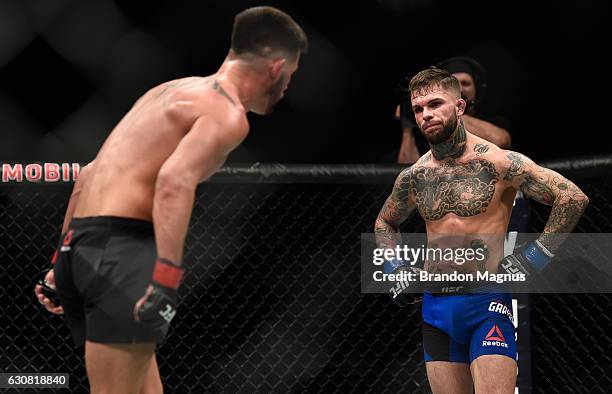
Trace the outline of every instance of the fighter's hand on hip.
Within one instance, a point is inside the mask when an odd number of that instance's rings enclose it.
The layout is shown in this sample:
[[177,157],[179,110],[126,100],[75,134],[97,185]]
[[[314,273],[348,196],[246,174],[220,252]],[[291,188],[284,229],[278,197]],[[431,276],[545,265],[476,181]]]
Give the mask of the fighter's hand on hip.
[[418,280],[418,277],[421,270],[420,268],[411,266],[400,260],[395,259],[384,262],[383,266],[383,272],[386,274],[393,274],[401,276],[404,272],[415,277],[416,281],[398,280],[395,286],[390,289],[392,296],[392,301],[400,307],[404,307],[417,304],[421,302],[423,289],[422,285]]
[[525,275],[525,282],[528,283],[532,281],[537,273],[541,271],[546,266],[553,256],[551,253],[544,249],[538,241],[536,241],[529,244],[523,249],[505,257],[500,261],[498,273],[511,274],[517,274],[521,273]]

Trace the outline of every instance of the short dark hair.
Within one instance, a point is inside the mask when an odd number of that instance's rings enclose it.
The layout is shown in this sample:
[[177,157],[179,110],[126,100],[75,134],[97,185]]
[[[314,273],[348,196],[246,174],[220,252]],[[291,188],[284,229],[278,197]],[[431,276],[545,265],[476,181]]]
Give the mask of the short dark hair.
[[411,95],[416,92],[422,92],[437,85],[446,90],[453,90],[460,98],[461,94],[461,89],[459,81],[452,74],[445,70],[433,66],[421,71],[412,78],[409,84],[409,91]]
[[296,58],[299,54],[307,52],[308,40],[303,30],[289,15],[273,7],[265,6],[248,8],[235,16],[231,40],[231,49],[238,56],[246,54],[252,54],[261,56],[265,55],[264,48],[268,47],[274,52],[279,52],[292,59]]

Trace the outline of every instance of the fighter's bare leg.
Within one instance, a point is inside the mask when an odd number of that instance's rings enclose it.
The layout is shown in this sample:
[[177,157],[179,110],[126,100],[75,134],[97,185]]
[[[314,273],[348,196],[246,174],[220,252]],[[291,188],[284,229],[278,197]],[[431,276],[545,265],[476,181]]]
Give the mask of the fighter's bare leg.
[[155,343],[137,344],[104,344],[87,341],[85,347],[85,358],[91,393],[96,394],[118,393],[133,394],[138,394],[154,358]]
[[431,361],[426,363],[426,368],[429,384],[434,394],[472,394],[472,379],[469,366],[464,363],[458,363],[442,361]]
[[158,367],[155,356],[154,356],[150,364],[147,372],[144,379],[140,394],[163,394],[163,388],[160,376]]
[[475,394],[513,394],[515,390],[517,371],[517,364],[512,358],[501,355],[482,355],[472,362],[470,367],[474,381],[475,389]]

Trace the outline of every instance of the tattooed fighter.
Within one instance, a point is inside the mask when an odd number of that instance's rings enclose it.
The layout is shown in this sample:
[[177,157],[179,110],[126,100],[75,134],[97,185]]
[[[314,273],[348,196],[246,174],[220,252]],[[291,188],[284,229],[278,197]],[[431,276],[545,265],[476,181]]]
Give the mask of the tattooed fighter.
[[[400,244],[399,226],[416,208],[426,223],[428,244],[474,247],[478,244],[486,249],[486,262],[472,261],[461,265],[428,260],[423,269],[430,273],[446,272],[454,269],[463,272],[487,271],[491,273],[523,273],[528,279],[542,269],[577,222],[588,204],[588,198],[572,182],[555,172],[541,167],[521,154],[501,149],[466,131],[461,118],[467,105],[461,98],[459,81],[448,72],[435,68],[429,68],[417,74],[409,84],[411,103],[420,131],[430,144],[430,150],[411,167],[402,171],[376,220],[375,230],[378,247],[393,248]],[[427,374],[433,393],[472,393],[473,387],[476,393],[514,393],[517,370],[514,328],[508,310],[511,304],[510,295],[505,293],[479,292],[473,289],[470,294],[453,293],[456,289],[450,288],[434,293],[426,289],[423,299],[423,340]],[[503,242],[515,194],[518,189],[541,203],[553,206],[541,237],[521,251],[503,258]],[[385,262],[386,272],[396,272],[401,269],[417,270],[399,260]]]
[[[229,53],[219,70],[211,76],[179,79],[155,87],[142,96],[109,135],[93,162],[79,177],[69,201],[57,263],[35,290],[40,303],[53,313],[64,312],[76,343],[85,346],[85,362],[92,393],[162,393],[162,387],[154,355],[156,345],[164,340],[176,310],[177,292],[184,270],[181,263],[184,245],[197,185],[211,176],[224,162],[228,154],[241,143],[248,133],[247,111],[267,115],[282,98],[307,44],[307,39],[301,27],[288,15],[273,7],[254,7],[239,13],[235,18]],[[55,284],[61,306],[52,302]]]

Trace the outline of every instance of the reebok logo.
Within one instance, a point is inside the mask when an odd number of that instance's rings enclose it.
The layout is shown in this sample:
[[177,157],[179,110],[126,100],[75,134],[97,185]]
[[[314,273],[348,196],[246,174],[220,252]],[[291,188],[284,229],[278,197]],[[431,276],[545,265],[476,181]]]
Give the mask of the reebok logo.
[[488,340],[494,340],[501,341],[505,342],[505,339],[501,331],[497,325],[494,325],[490,330],[487,335],[485,339]]
[[502,333],[498,326],[495,324],[489,331],[482,343],[482,346],[492,346],[503,347],[508,348],[508,346]]

